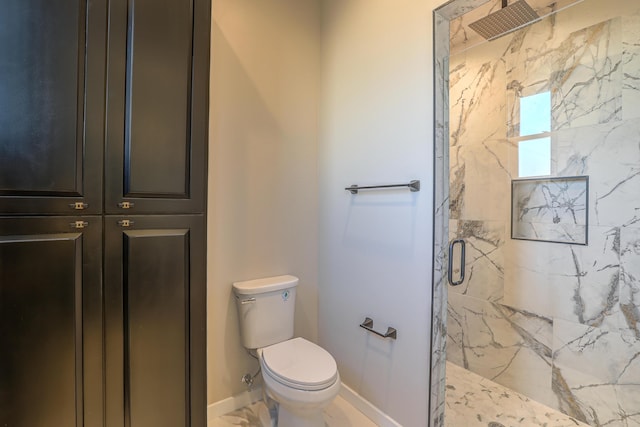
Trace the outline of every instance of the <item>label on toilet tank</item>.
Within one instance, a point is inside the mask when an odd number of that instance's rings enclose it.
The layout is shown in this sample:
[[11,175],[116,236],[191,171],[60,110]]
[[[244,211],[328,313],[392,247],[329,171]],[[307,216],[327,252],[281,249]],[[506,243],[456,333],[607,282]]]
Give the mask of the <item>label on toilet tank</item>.
[[282,293],[282,297],[283,301],[287,301],[289,299],[290,295],[290,291],[288,290],[284,290]]

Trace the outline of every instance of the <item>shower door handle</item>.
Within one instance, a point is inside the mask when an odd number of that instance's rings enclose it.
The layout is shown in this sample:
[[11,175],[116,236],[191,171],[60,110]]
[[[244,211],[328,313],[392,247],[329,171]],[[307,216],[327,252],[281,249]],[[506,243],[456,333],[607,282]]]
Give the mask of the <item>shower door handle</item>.
[[[448,281],[451,286],[457,286],[463,283],[465,276],[465,241],[462,239],[456,239],[451,242],[449,246],[448,275]],[[461,249],[460,252],[460,275],[458,280],[454,281],[453,278],[453,259],[454,249],[456,244],[460,244]]]

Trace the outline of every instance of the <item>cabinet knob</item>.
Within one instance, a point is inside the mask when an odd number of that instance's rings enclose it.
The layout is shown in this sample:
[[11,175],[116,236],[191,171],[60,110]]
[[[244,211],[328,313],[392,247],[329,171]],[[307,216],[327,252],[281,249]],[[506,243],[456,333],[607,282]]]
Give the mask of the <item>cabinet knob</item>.
[[88,222],[80,220],[79,220],[69,224],[71,227],[77,229],[82,229],[88,226],[89,224]]
[[118,203],[118,207],[124,209],[129,209],[134,207],[135,205],[133,202],[125,201]]
[[122,219],[124,220],[120,220],[117,222],[119,226],[124,227],[129,227],[133,225],[135,221],[127,219]]
[[69,207],[76,210],[83,210],[89,207],[89,204],[82,202],[77,202],[69,204]]

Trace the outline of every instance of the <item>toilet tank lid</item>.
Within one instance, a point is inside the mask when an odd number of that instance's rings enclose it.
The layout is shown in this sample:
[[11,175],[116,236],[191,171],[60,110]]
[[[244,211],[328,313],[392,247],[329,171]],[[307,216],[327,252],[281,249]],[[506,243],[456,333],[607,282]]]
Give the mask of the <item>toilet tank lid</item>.
[[271,277],[251,280],[238,282],[234,282],[233,285],[234,292],[239,295],[250,295],[276,291],[297,286],[299,280],[297,277],[290,275],[283,275],[281,276]]

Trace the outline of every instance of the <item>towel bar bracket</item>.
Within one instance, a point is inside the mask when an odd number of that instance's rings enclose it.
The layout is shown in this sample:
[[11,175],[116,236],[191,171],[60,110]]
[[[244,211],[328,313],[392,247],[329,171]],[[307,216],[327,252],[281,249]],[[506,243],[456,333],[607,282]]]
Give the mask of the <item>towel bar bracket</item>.
[[366,317],[364,322],[358,326],[381,337],[386,338],[397,339],[397,330],[389,326],[384,334],[373,329],[373,319]]

